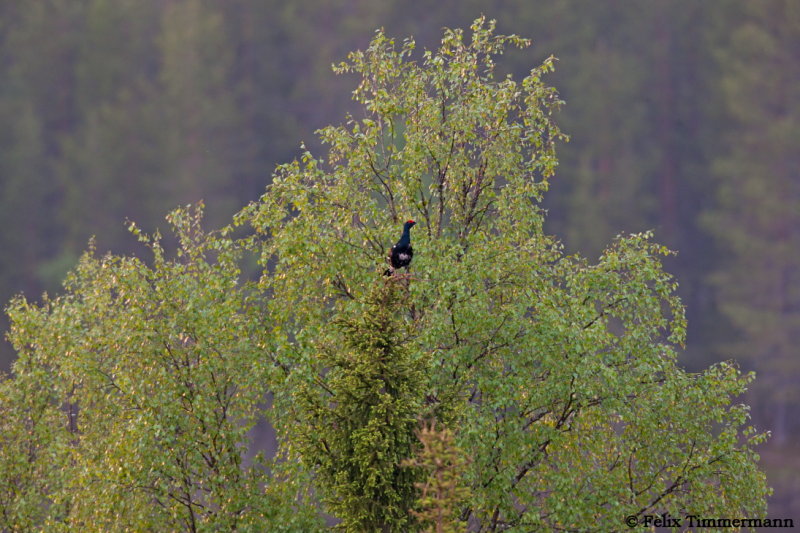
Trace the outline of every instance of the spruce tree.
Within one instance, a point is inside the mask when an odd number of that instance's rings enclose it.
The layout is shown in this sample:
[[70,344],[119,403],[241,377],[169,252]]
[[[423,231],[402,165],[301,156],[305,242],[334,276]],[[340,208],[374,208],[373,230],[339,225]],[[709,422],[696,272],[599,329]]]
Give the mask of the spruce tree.
[[411,457],[416,443],[415,431],[423,410],[424,370],[429,362],[422,356],[407,349],[412,331],[402,316],[407,309],[407,294],[399,278],[377,279],[361,306],[341,316],[332,325],[337,331],[334,337],[319,345],[318,374],[301,388],[298,438],[304,460],[317,474],[317,479],[327,510],[342,520],[340,527],[346,531],[413,531],[414,520],[411,511],[416,499],[414,470],[402,463]]
[[796,81],[800,73],[795,51],[800,43],[800,11],[793,1],[772,1],[742,5],[739,21],[725,28],[724,37],[717,50],[721,67],[719,87],[729,122],[721,141],[714,167],[718,189],[715,207],[707,211],[705,221],[722,246],[711,282],[716,286],[720,311],[733,327],[733,333],[717,339],[716,351],[740,358],[760,374],[759,386],[755,389],[758,406],[771,421],[777,443],[785,443],[793,430],[791,413],[800,403],[796,383],[800,375],[800,364],[796,355],[800,337],[797,326],[800,316],[800,192],[797,183],[800,161],[795,141],[800,133],[800,110],[796,104],[800,95]]

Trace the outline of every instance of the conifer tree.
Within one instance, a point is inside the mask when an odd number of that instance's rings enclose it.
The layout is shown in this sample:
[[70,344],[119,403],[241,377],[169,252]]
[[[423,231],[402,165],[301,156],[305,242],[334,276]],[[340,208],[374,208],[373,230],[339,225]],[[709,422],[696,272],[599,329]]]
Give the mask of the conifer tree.
[[236,86],[229,83],[233,67],[233,53],[222,14],[215,5],[197,0],[184,0],[168,4],[162,12],[160,33],[157,40],[160,49],[161,67],[158,80],[159,94],[158,107],[165,121],[164,149],[167,155],[164,176],[170,176],[169,181],[162,184],[162,190],[181,203],[193,202],[214,197],[213,211],[209,213],[210,221],[218,225],[237,209],[237,199],[230,184],[239,176],[237,168],[241,161],[249,161],[251,144],[247,139],[244,119],[236,107]]
[[760,378],[756,391],[759,405],[771,419],[776,441],[781,444],[788,440],[792,418],[790,414],[800,403],[796,383],[800,376],[800,364],[796,356],[800,335],[797,325],[800,321],[800,191],[797,184],[800,165],[796,141],[800,133],[800,110],[796,104],[800,96],[797,81],[800,70],[794,50],[800,46],[800,9],[791,1],[771,0],[742,6],[743,15],[732,31],[726,26],[725,39],[718,51],[722,70],[719,86],[730,122],[715,164],[718,191],[716,208],[706,213],[706,222],[723,247],[712,281],[718,289],[720,311],[734,326],[734,333],[717,342],[717,351],[742,359],[758,371]]
[[469,490],[464,484],[463,476],[467,462],[462,452],[455,443],[455,437],[451,430],[436,428],[436,422],[432,421],[421,428],[417,433],[421,446],[413,459],[407,460],[406,464],[420,468],[423,473],[423,481],[416,483],[419,492],[418,509],[411,512],[419,519],[425,533],[459,533],[467,530],[465,524],[460,519],[460,508],[469,497]]
[[339,318],[333,325],[338,335],[319,347],[318,373],[301,390],[299,445],[308,466],[317,472],[317,482],[324,496],[323,501],[332,514],[342,519],[340,527],[346,531],[412,531],[414,522],[411,512],[416,498],[414,470],[402,463],[411,456],[416,442],[415,429],[422,414],[425,359],[407,349],[409,328],[401,316],[407,306],[405,290],[397,277],[384,281],[376,278],[375,284],[361,306]]

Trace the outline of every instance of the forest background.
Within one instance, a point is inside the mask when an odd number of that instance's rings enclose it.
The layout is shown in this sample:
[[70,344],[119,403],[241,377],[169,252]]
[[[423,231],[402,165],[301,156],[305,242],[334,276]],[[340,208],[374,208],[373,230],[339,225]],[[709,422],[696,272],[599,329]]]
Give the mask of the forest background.
[[[562,238],[567,250],[593,257],[618,233],[654,229],[657,240],[680,252],[666,266],[678,278],[689,321],[687,348],[681,361],[690,372],[731,357],[759,376],[746,397],[756,426],[773,432],[761,450],[762,462],[775,493],[770,503],[770,516],[800,517],[800,417],[800,357],[800,76],[800,4],[792,0],[643,1],[515,0],[360,1],[186,0],[0,0],[0,302],[22,292],[33,300],[44,291],[59,293],[61,281],[94,234],[98,250],[142,255],[141,245],[126,232],[126,218],[149,232],[166,226],[164,215],[175,206],[205,200],[208,227],[218,227],[264,191],[275,165],[298,157],[301,141],[317,149],[316,128],[341,122],[354,105],[349,97],[355,81],[330,70],[348,51],[366,46],[378,26],[397,37],[413,35],[420,47],[435,48],[443,26],[463,27],[481,13],[498,20],[498,30],[533,38],[533,47],[504,56],[497,68],[519,77],[553,53],[560,61],[549,80],[567,103],[556,120],[572,140],[559,148],[560,165],[547,198],[548,231]],[[15,355],[5,340],[0,348],[0,368],[7,371]],[[263,446],[272,446],[268,429],[263,429]]]

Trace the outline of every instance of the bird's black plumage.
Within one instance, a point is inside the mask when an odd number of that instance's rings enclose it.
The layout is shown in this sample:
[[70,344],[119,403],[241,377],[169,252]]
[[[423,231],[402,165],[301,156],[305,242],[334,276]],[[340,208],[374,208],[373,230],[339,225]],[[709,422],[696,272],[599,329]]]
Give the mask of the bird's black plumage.
[[411,245],[410,230],[416,223],[412,220],[408,220],[404,225],[402,234],[400,239],[391,249],[387,258],[391,266],[385,273],[385,275],[391,275],[395,269],[406,267],[410,264],[413,257],[413,250]]

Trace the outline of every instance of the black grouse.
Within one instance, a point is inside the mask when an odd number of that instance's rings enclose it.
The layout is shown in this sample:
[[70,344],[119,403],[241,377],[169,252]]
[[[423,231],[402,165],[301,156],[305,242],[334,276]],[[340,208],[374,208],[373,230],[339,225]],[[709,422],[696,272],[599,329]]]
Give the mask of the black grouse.
[[391,249],[387,259],[391,266],[384,274],[387,276],[391,275],[397,269],[408,266],[411,262],[413,255],[413,251],[410,238],[410,230],[416,223],[412,220],[408,220],[404,225],[402,234],[400,239]]

